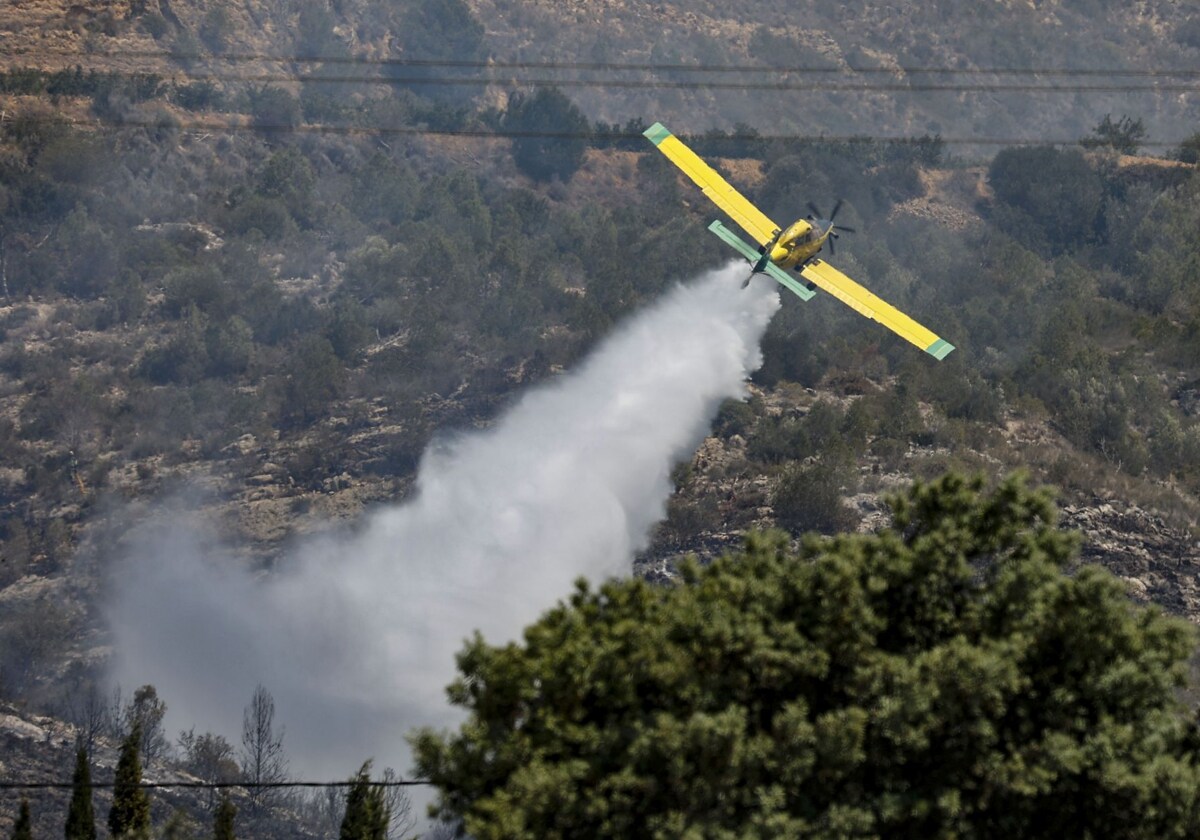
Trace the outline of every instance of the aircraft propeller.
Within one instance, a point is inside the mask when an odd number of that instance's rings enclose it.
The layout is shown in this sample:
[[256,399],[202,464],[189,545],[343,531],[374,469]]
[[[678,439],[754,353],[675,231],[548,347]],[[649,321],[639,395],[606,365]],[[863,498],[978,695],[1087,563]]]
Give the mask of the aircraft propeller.
[[836,202],[831,213],[826,217],[813,202],[809,202],[807,206],[811,212],[807,218],[828,230],[828,241],[831,255],[836,255],[836,251],[834,241],[839,238],[838,232],[857,233],[855,228],[844,226],[835,226],[834,220],[844,202],[840,197]]

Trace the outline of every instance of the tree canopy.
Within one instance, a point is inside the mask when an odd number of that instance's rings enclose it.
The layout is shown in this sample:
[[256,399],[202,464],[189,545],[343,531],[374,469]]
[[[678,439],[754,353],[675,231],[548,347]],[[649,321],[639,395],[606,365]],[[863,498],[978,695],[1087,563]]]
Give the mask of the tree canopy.
[[390,818],[390,812],[382,787],[372,785],[370,779],[370,770],[371,762],[367,760],[351,780],[352,784],[347,791],[345,812],[340,827],[339,836],[340,840],[386,840]]
[[87,750],[81,744],[77,749],[75,766],[72,783],[72,795],[69,806],[65,830],[66,840],[95,840],[96,833],[89,760]]
[[1103,208],[1104,192],[1101,178],[1079,150],[1039,146],[1003,148],[989,166],[988,179],[999,202],[993,213],[997,225],[1029,247],[1057,254],[1077,248],[1095,236]]
[[108,825],[111,836],[115,838],[143,836],[150,830],[150,803],[145,789],[140,786],[142,773],[139,751],[142,738],[142,724],[140,719],[135,717],[132,728],[122,743],[115,772],[112,803],[109,814]]
[[565,182],[570,180],[583,162],[590,127],[586,118],[574,103],[558,89],[542,87],[530,95],[517,94],[512,97],[504,115],[504,127],[518,135],[513,142],[513,153],[516,165],[522,172],[539,181],[548,181],[556,177]]
[[581,581],[573,595],[525,631],[523,642],[491,647],[477,635],[458,657],[461,674],[448,693],[470,716],[458,733],[420,732],[413,736],[418,768],[440,788],[436,810],[475,837],[1160,837],[1193,835],[1198,827],[1194,729],[1176,696],[1193,639],[1186,623],[1132,603],[1120,581],[1096,566],[1073,568],[1078,540],[1057,527],[1052,495],[1013,476],[995,488],[952,474],[892,498],[893,526],[876,534],[805,538],[798,551],[779,533],[751,536],[742,552],[704,567],[686,565],[679,586],[659,588],[639,580],[611,581],[594,590]]

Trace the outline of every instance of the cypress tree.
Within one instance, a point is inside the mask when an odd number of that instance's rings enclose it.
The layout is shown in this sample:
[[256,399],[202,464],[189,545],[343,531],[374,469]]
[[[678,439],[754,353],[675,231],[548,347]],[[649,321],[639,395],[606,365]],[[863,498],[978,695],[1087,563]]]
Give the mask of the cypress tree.
[[135,721],[132,730],[122,743],[115,775],[112,806],[109,813],[108,824],[111,835],[115,838],[147,834],[150,824],[150,806],[146,791],[140,786],[141,774],[139,747],[142,733],[140,722]]
[[226,793],[215,812],[214,827],[214,840],[235,840],[234,821],[237,810]]
[[95,840],[96,832],[89,765],[87,752],[82,745],[78,748],[76,763],[73,778],[72,795],[69,806],[65,831],[66,840]]
[[356,775],[350,781],[354,784],[348,789],[345,815],[340,827],[339,840],[386,840],[390,814],[381,788],[370,784],[369,773],[371,762],[367,760]]
[[12,840],[32,840],[31,817],[29,804],[28,800],[23,798],[21,802],[19,813],[14,828],[12,836]]

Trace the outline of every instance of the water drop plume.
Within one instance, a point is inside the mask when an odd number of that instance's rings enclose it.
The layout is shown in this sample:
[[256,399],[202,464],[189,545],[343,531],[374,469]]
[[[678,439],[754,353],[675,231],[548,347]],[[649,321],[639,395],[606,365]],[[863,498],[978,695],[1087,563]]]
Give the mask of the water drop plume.
[[302,541],[281,554],[270,574],[250,575],[202,527],[173,511],[142,530],[115,570],[109,614],[115,645],[113,677],[127,687],[152,682],[169,705],[170,726],[220,732],[236,742],[243,708],[260,682],[274,695],[294,772],[345,777],[366,758],[407,771],[406,731],[416,725],[452,725],[459,717],[445,702],[444,688],[454,676],[454,654],[476,628],[492,643],[504,642],[570,591],[574,579],[628,574],[632,556],[664,513],[674,463],[689,456],[702,439],[721,400],[744,395],[746,378],[760,363],[759,340],[779,301],[772,285],[762,278],[743,291],[744,265],[710,272],[633,316],[572,372],[530,391],[485,431],[444,435],[424,454],[413,498],[368,515],[352,532]]

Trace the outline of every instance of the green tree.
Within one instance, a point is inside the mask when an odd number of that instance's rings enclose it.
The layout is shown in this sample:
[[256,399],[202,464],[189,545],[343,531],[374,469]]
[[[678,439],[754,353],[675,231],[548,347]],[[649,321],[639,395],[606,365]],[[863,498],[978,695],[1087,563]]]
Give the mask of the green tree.
[[1082,147],[1092,149],[1110,149],[1121,154],[1136,155],[1147,134],[1142,118],[1134,119],[1124,114],[1117,121],[1112,120],[1111,114],[1106,114],[1093,130],[1093,136],[1079,141]]
[[302,113],[298,99],[284,88],[274,86],[265,85],[252,89],[246,94],[249,108],[253,116],[255,125],[268,130],[282,130],[300,125],[302,121]]
[[87,751],[81,745],[77,751],[75,768],[72,783],[72,795],[69,806],[65,830],[66,840],[95,840],[96,834],[89,761]]
[[370,783],[370,771],[371,761],[368,760],[351,780],[352,784],[347,792],[345,813],[341,823],[339,836],[340,840],[386,840],[390,816],[383,789]]
[[201,41],[212,51],[219,53],[225,50],[236,28],[227,10],[223,7],[218,6],[209,10],[205,15],[200,25],[198,34]]
[[142,738],[142,726],[140,720],[135,718],[131,730],[123,741],[120,749],[113,787],[113,799],[108,819],[109,831],[113,838],[141,837],[150,830],[150,803],[145,789],[141,787],[141,766],[139,751]]
[[271,155],[258,172],[256,190],[260,196],[282,200],[293,216],[301,219],[311,215],[316,177],[311,164],[298,150],[288,147]]
[[295,422],[308,422],[325,413],[330,403],[339,396],[344,378],[344,370],[330,342],[322,336],[306,336],[298,342],[294,352],[284,369],[282,382],[283,398],[282,409],[284,416]]
[[1003,150],[996,155],[989,169],[988,178],[998,202],[994,214],[997,225],[1027,246],[1056,253],[1082,245],[1094,236],[1100,222],[1104,197],[1101,177],[1078,149],[1061,150],[1050,147],[1016,147]]
[[148,684],[138,688],[125,711],[125,718],[131,726],[136,725],[140,731],[139,758],[148,762],[161,757],[167,752],[169,745],[164,730],[163,723],[167,709],[166,703],[158,697],[156,687]]
[[950,475],[891,499],[894,525],[878,534],[806,539],[796,553],[782,534],[751,535],[743,552],[709,565],[684,564],[681,585],[661,588],[636,579],[610,582],[593,591],[581,580],[574,595],[524,631],[523,642],[491,647],[478,634],[457,657],[461,675],[448,694],[470,717],[457,733],[418,732],[412,736],[418,772],[440,788],[435,810],[476,838],[527,837],[1185,837],[1198,831],[1197,731],[1178,696],[1194,634],[1184,622],[1131,603],[1121,582],[1095,565],[1066,572],[1077,556],[1077,538],[1057,528],[1050,491],[1029,489],[1018,475],[987,492],[983,480]]
[[835,454],[808,464],[792,464],[784,470],[771,496],[776,522],[781,526],[796,534],[811,531],[831,534],[853,528],[860,518],[842,502],[842,488],[848,486],[850,493],[856,492],[857,475],[853,464]]
[[508,105],[504,118],[504,128],[519,135],[513,142],[514,158],[519,169],[536,180],[547,181],[557,178],[565,182],[570,180],[582,163],[587,146],[590,126],[586,118],[574,103],[557,88],[543,87],[531,95],[514,94]]
[[394,28],[404,62],[387,66],[386,72],[422,95],[434,99],[456,103],[465,103],[483,86],[421,84],[430,79],[444,78],[448,68],[437,63],[477,61],[486,57],[483,25],[474,17],[468,4],[460,0],[415,0],[402,4],[396,4],[400,18]]
[[215,840],[235,840],[234,823],[237,812],[237,809],[230,800],[228,794],[224,794],[215,813],[213,836]]
[[12,836],[12,840],[32,840],[31,816],[29,803],[27,799],[22,798],[17,820],[15,822]]
[[[1184,139],[1180,145],[1176,152],[1176,158],[1185,163],[1195,164],[1200,162],[1200,132],[1197,132]],[[1198,24],[1200,24],[1200,19],[1197,20]]]

